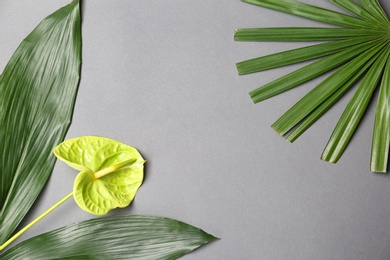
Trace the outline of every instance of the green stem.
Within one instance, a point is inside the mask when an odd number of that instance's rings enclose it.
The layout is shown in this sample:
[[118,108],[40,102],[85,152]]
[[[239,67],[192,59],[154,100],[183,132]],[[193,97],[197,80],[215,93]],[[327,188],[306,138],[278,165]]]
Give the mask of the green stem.
[[0,251],[4,249],[21,235],[38,222],[67,200],[73,195],[73,191],[66,196],[51,207],[39,216],[26,226],[9,239],[2,245],[0,247]]

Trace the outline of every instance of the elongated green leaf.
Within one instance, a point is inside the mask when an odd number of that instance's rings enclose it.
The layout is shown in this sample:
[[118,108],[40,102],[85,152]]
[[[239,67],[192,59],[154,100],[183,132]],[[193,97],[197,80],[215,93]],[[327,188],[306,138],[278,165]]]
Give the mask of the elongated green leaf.
[[0,159],[0,244],[4,242],[14,230],[31,206],[45,184],[54,166],[55,158],[51,153],[52,148],[62,141],[70,123],[79,80],[81,57],[81,42],[79,1],[76,0],[51,15],[41,22],[35,30],[21,43],[2,73],[0,84],[0,142],[1,146]]
[[[268,8],[284,12],[326,23],[331,24],[356,28],[362,27],[363,28],[370,28],[367,23],[362,20],[337,12],[322,8],[290,0],[243,0],[244,2]],[[374,23],[371,27],[377,27]]]
[[90,136],[68,139],[56,147],[53,151],[58,158],[77,170],[81,171],[75,179],[73,190],[73,195],[76,202],[82,209],[92,214],[99,215],[105,215],[110,209],[127,207],[134,198],[143,180],[143,166],[145,161],[135,148],[109,138]]
[[390,76],[390,57],[389,57],[385,68],[380,88],[380,91],[377,106],[374,127],[373,138],[372,142],[371,161],[371,171],[376,172],[386,172],[388,162],[390,139]]
[[344,111],[326,146],[321,158],[326,161],[333,162],[337,162],[344,151],[358,124],[365,111],[365,110],[378,83],[383,72],[384,66],[386,63],[390,50],[390,49],[386,49],[386,51],[383,55],[379,57],[367,74],[353,97]]
[[287,41],[291,42],[308,41],[318,41],[337,40],[349,38],[354,38],[368,36],[372,36],[377,35],[377,38],[386,34],[386,30],[376,29],[360,29],[338,28],[302,28],[291,27],[287,28],[246,28],[236,29],[234,33],[234,41]]
[[374,56],[384,47],[384,43],[382,43],[369,50],[365,55],[361,55],[356,58],[330,76],[311,91],[300,100],[276,121],[272,126],[279,134],[284,135],[289,131],[318,106],[334,93],[337,89],[341,87],[352,77]]
[[317,58],[338,52],[347,48],[363,42],[373,40],[373,37],[363,37],[358,39],[348,39],[334,42],[330,42],[296,49],[291,50],[269,55],[245,61],[240,62],[236,64],[239,74],[242,75],[250,73],[258,72],[274,68],[292,64],[313,59]]
[[297,86],[326,72],[352,59],[369,48],[370,48],[373,43],[363,43],[352,47],[322,59],[290,73],[280,78],[252,91],[249,93],[254,103],[257,103],[271,97]]
[[15,246],[0,256],[1,260],[14,260],[61,259],[81,259],[86,260],[105,259],[148,259],[152,260],[159,259],[176,259],[207,243],[217,239],[213,236],[199,229],[179,221],[166,218],[146,216],[118,216],[114,217],[105,217],[81,222],[46,233],[30,239]]

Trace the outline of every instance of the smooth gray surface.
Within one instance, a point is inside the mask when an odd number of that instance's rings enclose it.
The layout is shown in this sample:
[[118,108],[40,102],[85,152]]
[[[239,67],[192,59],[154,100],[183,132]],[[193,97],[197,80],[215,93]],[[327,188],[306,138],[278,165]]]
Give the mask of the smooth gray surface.
[[[199,227],[223,239],[187,255],[183,259],[390,259],[390,177],[386,174],[373,174],[369,172],[370,151],[374,109],[372,105],[340,162],[334,165],[321,161],[319,157],[348,99],[344,98],[293,145],[283,140],[269,127],[275,120],[319,81],[317,80],[254,106],[247,93],[251,90],[299,66],[293,66],[241,77],[236,74],[235,62],[300,46],[307,43],[239,43],[233,41],[233,29],[247,27],[300,26],[320,26],[318,23],[236,1],[135,0],[131,1],[112,0],[108,1],[83,1],[83,59],[82,78],[73,119],[68,138],[86,135],[99,135],[113,138],[137,147],[147,160],[146,179],[134,202],[129,208],[115,211],[111,214],[147,214],[171,217]],[[3,0],[0,9],[0,67],[1,71],[17,46],[40,21],[68,1],[28,0]],[[33,219],[70,191],[76,172],[59,161],[47,186],[25,223]],[[64,225],[93,217],[78,208],[73,201],[68,201],[23,236],[19,241]],[[326,0],[306,0],[302,2],[333,8]],[[384,6],[390,11],[390,2],[382,1]]]

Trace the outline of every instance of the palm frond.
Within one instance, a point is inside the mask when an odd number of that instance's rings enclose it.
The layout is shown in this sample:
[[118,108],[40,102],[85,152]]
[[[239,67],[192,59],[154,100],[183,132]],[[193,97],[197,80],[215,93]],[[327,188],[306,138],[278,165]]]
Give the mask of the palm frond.
[[19,46],[4,69],[0,81],[0,142],[1,146],[0,161],[0,245],[10,236],[27,212],[41,191],[51,173],[56,159],[50,151],[63,140],[71,120],[80,74],[81,52],[81,41],[79,1],[75,0],[70,4],[60,9],[42,21],[26,39]]
[[284,12],[314,20],[330,24],[348,27],[357,28],[373,28],[370,26],[364,21],[358,18],[354,17],[330,10],[311,5],[298,2],[291,0],[242,0],[244,2]]
[[390,55],[387,59],[387,63],[383,74],[377,106],[374,127],[374,131],[372,145],[371,167],[372,171],[376,170],[381,172],[385,172],[388,164],[389,149],[390,139],[390,124],[387,122],[390,122]]
[[385,52],[381,55],[377,59],[370,69],[344,111],[322,155],[322,159],[331,162],[337,162],[343,152],[354,132],[369,103],[374,91],[377,87],[389,54],[390,49],[388,47]]
[[380,23],[385,25],[387,21],[387,18],[383,19],[384,18],[376,15],[374,15],[352,0],[330,0],[332,3],[340,7],[346,11],[350,13],[355,15],[363,20],[370,22],[376,23]]
[[34,237],[15,246],[0,256],[1,260],[18,260],[22,259],[26,260],[47,259],[80,259],[84,260],[91,259],[176,259],[192,251],[201,246],[217,239],[217,238],[197,228],[182,222],[162,217],[142,216],[133,215],[131,216],[123,216],[105,217],[89,220],[63,227],[59,229]]
[[[363,65],[371,59],[371,55],[361,55],[356,58],[335,72],[306,95],[276,121],[272,126],[276,131],[282,135],[286,134],[289,131],[305,117],[309,113],[323,102],[342,86],[360,70]],[[383,48],[383,44],[379,44],[367,52],[370,53],[375,53]]]
[[282,52],[261,57],[237,63],[236,66],[239,73],[241,75],[257,72],[301,62],[314,59],[336,53],[358,44],[375,39],[366,37],[364,38],[348,39],[332,42],[305,47]]
[[325,28],[313,27],[303,28],[292,27],[288,28],[247,28],[235,29],[234,38],[237,41],[289,41],[293,42],[308,41],[315,41],[336,40],[352,38],[356,39],[365,36],[381,36],[385,32],[380,28],[361,29],[361,28],[356,29],[346,28]]
[[[254,103],[257,103],[278,94],[297,86],[321,75],[349,61],[370,48],[375,43],[379,45],[374,45],[376,51],[380,46],[377,40],[374,42],[362,43],[334,54],[326,57],[288,74],[280,78],[254,90],[249,93]],[[358,56],[359,61],[363,59],[363,61],[368,60],[367,56]],[[276,129],[279,133],[284,134],[285,132]],[[363,62],[359,62],[358,65],[362,65]],[[351,68],[348,65],[347,70]],[[284,117],[289,117],[289,115],[285,115]],[[352,62],[354,65],[356,62]]]
[[347,146],[376,89],[380,87],[374,130],[371,160],[371,172],[386,172],[390,140],[390,129],[389,92],[388,88],[390,68],[388,61],[390,54],[390,22],[385,12],[377,0],[361,0],[357,2],[353,1],[329,0],[334,4],[348,13],[346,14],[290,0],[242,0],[251,4],[276,10],[333,25],[337,25],[341,28],[296,28],[252,28],[236,29],[235,34],[235,40],[242,41],[326,41],[328,42],[269,55],[237,63],[237,68],[240,75],[261,71],[319,58],[319,60],[249,92],[254,103],[260,102],[299,85],[332,70],[337,68],[331,75],[301,99],[271,126],[280,134],[286,136],[287,140],[293,142],[333,105],[348,90],[360,79],[364,78],[340,119],[322,155],[322,159],[331,162],[337,162]]

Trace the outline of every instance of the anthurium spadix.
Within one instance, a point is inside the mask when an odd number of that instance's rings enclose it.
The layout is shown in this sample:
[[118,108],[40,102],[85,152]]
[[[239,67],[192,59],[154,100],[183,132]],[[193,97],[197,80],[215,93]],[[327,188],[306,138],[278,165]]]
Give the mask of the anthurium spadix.
[[109,138],[90,136],[86,136],[65,141],[56,147],[53,151],[57,158],[63,161],[73,168],[80,171],[75,180],[73,190],[73,196],[76,202],[83,210],[96,215],[105,215],[110,209],[127,207],[130,204],[142,182],[143,178],[143,166],[145,161],[137,150],[132,147]]

